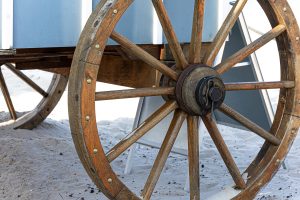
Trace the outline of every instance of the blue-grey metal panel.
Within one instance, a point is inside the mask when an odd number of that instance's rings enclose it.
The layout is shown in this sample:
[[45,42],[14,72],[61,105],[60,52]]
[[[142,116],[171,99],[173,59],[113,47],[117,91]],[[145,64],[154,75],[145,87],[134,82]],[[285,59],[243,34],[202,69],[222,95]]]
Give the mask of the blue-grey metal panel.
[[[157,16],[151,1],[139,0],[135,0],[133,4],[129,8],[118,24],[117,31],[129,38],[136,43],[140,44],[144,44],[161,43],[163,36],[159,22],[154,19],[158,17]],[[194,5],[194,0],[164,0],[164,3],[168,12],[170,18],[179,40],[182,43],[186,43],[190,41],[192,26],[193,13]],[[208,42],[212,41],[218,30],[219,8],[220,0],[211,0],[207,1],[205,9],[211,12],[205,12],[205,18],[203,38],[203,42]],[[95,8],[99,0],[93,0],[93,8]],[[161,37],[160,41],[157,37]],[[163,38],[164,42],[167,41]]]
[[[168,14],[172,22],[172,24],[176,32],[178,38],[180,42],[185,43],[190,42],[191,35],[192,29],[193,14],[194,10],[194,4],[195,0],[164,0],[164,3],[168,12]],[[210,0],[206,2],[205,8],[204,23],[203,42],[209,42],[213,40],[218,30],[218,20],[220,17],[219,7],[220,1],[218,0]],[[166,42],[165,38],[163,42]]]
[[[266,109],[266,104],[260,91],[256,90],[252,91],[232,91],[226,93],[225,103],[227,104],[248,118],[262,127],[266,130],[270,130],[270,118],[269,114]],[[248,58],[243,61],[250,64],[242,66],[233,68],[227,72],[223,74],[222,79],[223,77],[224,82],[249,82],[258,81],[256,73],[252,64],[252,59]],[[230,33],[229,39],[226,43],[222,60],[224,60],[240,49],[245,46],[245,39],[243,38],[242,31],[237,22]],[[236,127],[241,127],[240,124],[219,112],[215,112],[216,118],[218,122],[224,124]]]
[[[152,5],[151,1],[139,0],[135,0],[122,17],[118,23],[116,29],[118,32],[125,36],[132,41],[138,44],[150,44],[157,43],[154,36],[155,32],[154,15],[154,9]],[[93,0],[93,10],[100,1],[98,0]],[[111,41],[109,41],[109,44],[115,44]]]
[[76,45],[78,39],[81,31],[81,0],[14,0],[14,48],[22,48],[45,47],[53,47],[72,46]]
[[97,5],[100,1],[101,0],[93,0],[93,9],[95,9]]
[[[142,144],[147,145],[158,148],[160,148],[163,141],[168,130],[170,124],[172,120],[174,112],[172,112],[154,127],[145,135],[141,138],[138,142]],[[162,106],[165,102],[162,97],[146,97],[141,99],[142,101],[141,109],[139,110],[138,111],[138,120],[137,118],[135,119],[138,125],[139,125],[145,121],[151,114]],[[187,129],[187,125],[186,121],[185,121],[182,126],[178,135],[175,143],[173,147],[172,151],[178,153],[185,155],[187,155],[187,135],[186,131]]]
[[149,44],[156,43],[152,40],[154,40],[154,30],[155,32],[154,25],[154,10],[151,1],[139,0],[135,0],[133,3],[126,12],[119,22],[116,28],[117,31],[121,33],[127,37],[131,40],[138,44]]
[[[256,91],[231,91],[226,93],[225,103],[232,107],[240,113],[259,125],[266,130],[270,129],[270,114],[266,109],[266,104],[268,103],[263,97],[260,91],[254,90]],[[249,82],[258,80],[251,58],[249,57],[243,61],[248,64],[241,67],[235,67],[223,74],[222,79],[226,82]],[[143,138],[139,140],[139,143],[159,148],[164,137],[171,120],[171,115],[168,116],[146,134]],[[237,22],[232,30],[228,40],[225,46],[222,60],[224,60],[246,45],[246,44],[242,29]],[[152,113],[160,107],[164,102],[161,97],[145,97],[143,105],[140,109],[140,113],[135,120],[141,123]],[[173,151],[182,154],[186,154],[187,150],[186,123],[181,130],[179,136],[176,141]],[[241,125],[220,112],[216,111],[215,116],[218,123],[227,125],[233,127],[247,129]],[[201,131],[200,138],[200,142],[203,135]]]

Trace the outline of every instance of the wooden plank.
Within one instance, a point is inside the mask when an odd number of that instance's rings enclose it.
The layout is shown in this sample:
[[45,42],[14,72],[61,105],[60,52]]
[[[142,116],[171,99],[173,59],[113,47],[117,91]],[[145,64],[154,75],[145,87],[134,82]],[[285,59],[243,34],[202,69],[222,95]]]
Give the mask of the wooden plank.
[[192,33],[190,45],[189,56],[189,63],[191,64],[196,63],[200,63],[201,61],[201,56],[200,58],[201,53],[202,41],[202,37],[204,21],[204,14],[205,0],[195,0],[194,12],[193,23]]
[[236,64],[243,61],[243,60],[249,56],[254,52],[269,42],[274,39],[286,30],[286,27],[283,25],[279,25],[274,28],[253,42],[240,50],[228,58],[223,62],[215,67],[215,69],[218,73],[222,74],[224,73],[230,69]]
[[143,199],[148,200],[150,199],[157,182],[160,176],[167,159],[169,154],[170,153],[173,146],[177,137],[181,127],[186,117],[185,113],[179,110],[174,111],[174,116],[171,123],[165,138],[160,149],[151,171],[143,190],[142,195]]
[[242,124],[244,126],[256,134],[260,136],[268,141],[274,145],[278,145],[280,144],[280,140],[270,133],[266,131],[262,128],[239,113],[225,104],[224,103],[220,106],[219,110],[231,118]]
[[122,153],[125,151],[132,145],[136,142],[143,136],[151,129],[169,114],[177,108],[177,106],[176,102],[167,102],[156,111],[131,133],[125,138],[112,148],[107,154],[107,158],[109,162],[113,161],[115,159]]
[[236,185],[239,189],[244,189],[246,186],[245,182],[241,175],[237,166],[220,132],[219,131],[215,121],[212,119],[211,114],[208,114],[208,115],[202,118],[205,125],[211,137],[221,156]]
[[105,100],[122,99],[127,98],[135,98],[139,97],[154,96],[171,95],[173,94],[174,95],[175,88],[173,87],[160,87],[156,88],[155,87],[151,88],[144,88],[134,89],[120,90],[110,91],[96,92],[95,97],[95,99],[96,101]]
[[0,68],[0,85],[3,95],[5,99],[5,101],[9,110],[10,115],[13,120],[16,120],[17,118],[17,116],[11,99],[10,96],[8,89],[3,76],[2,71]]
[[168,76],[174,80],[177,80],[178,76],[178,75],[175,71],[164,64],[157,58],[154,57],[144,50],[137,45],[133,43],[129,40],[116,32],[113,32],[111,35],[111,39],[112,39],[118,43],[123,47],[125,48],[127,52],[129,52],[137,57],[141,60],[148,64],[150,66],[158,70],[162,73]]
[[250,90],[267,89],[271,89],[290,88],[294,88],[295,86],[295,82],[293,81],[279,81],[275,82],[275,81],[273,82],[241,82],[229,83],[225,83],[225,89],[226,91],[245,90]]
[[190,200],[200,200],[200,177],[199,162],[200,160],[199,155],[200,157],[199,150],[199,117],[197,116],[188,116],[187,120],[188,130],[188,150],[189,170],[190,191]]
[[216,36],[209,51],[207,53],[204,59],[204,64],[211,66],[225,41],[230,31],[236,22],[245,5],[247,2],[247,0],[238,0],[240,1],[236,1],[235,4],[227,16],[221,27]]
[[170,20],[165,7],[162,0],[152,0],[153,4],[163,29],[174,58],[175,58],[176,64],[178,68],[184,69],[188,64],[188,63],[185,56],[179,43],[179,41],[173,28]]

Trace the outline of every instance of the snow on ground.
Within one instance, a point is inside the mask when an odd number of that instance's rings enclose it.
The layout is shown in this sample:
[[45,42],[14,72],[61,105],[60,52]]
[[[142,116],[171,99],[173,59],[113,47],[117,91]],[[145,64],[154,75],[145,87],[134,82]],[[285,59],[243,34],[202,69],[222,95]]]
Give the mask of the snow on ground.
[[[61,200],[105,200],[106,198],[94,185],[84,170],[76,153],[72,140],[69,127],[67,109],[67,94],[65,93],[61,101],[54,111],[40,126],[33,130],[14,130],[9,126],[0,126],[0,199],[7,200],[19,199],[24,200]],[[215,147],[207,133],[203,133],[204,137],[201,149],[201,194],[203,199],[208,199],[222,191],[222,195],[233,193],[230,187],[233,183]],[[270,184],[258,195],[257,200],[267,200],[300,199],[300,161],[299,157],[300,139],[297,138],[286,161],[287,171],[281,168]],[[120,139],[131,131],[137,100],[121,102],[115,113],[109,114],[104,110],[109,104],[99,108],[104,114],[99,119],[98,125],[101,132],[101,140],[106,151]],[[189,193],[184,190],[187,173],[187,157],[171,153],[164,171],[154,192],[153,199],[178,200],[189,199]],[[114,170],[119,174],[120,178],[129,187],[138,194],[142,188],[158,151],[159,150],[140,145],[133,160],[133,172],[129,175],[124,175],[123,171],[125,167],[127,155],[123,153],[113,164]],[[262,143],[260,139],[249,132],[223,126],[219,126],[221,131],[241,171],[245,169],[258,150]],[[19,86],[11,92],[15,102],[30,102],[32,95],[25,95],[29,90]],[[35,80],[42,80],[42,84],[46,84],[44,75],[37,73],[31,76]],[[1,119],[5,118],[6,110],[1,110]],[[7,74],[8,82],[11,76]]]

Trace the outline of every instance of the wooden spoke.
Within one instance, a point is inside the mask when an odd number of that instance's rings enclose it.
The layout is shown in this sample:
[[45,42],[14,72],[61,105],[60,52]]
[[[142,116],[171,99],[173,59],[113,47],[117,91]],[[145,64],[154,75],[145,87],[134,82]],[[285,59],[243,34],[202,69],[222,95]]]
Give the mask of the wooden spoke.
[[10,113],[11,118],[14,120],[18,119],[17,118],[17,116],[12,102],[10,96],[8,89],[3,76],[2,71],[0,68],[0,86],[5,99],[7,105]]
[[178,74],[173,70],[166,65],[161,62],[144,50],[123,36],[114,31],[111,35],[110,37],[115,41],[125,48],[126,50],[145,62],[146,63],[158,70],[162,73],[168,76],[174,80],[177,80],[178,76]]
[[176,62],[177,67],[183,69],[188,65],[188,63],[185,57],[182,49],[180,45],[167,13],[167,12],[162,0],[152,0],[153,4],[161,24],[163,29],[169,45],[174,58]]
[[272,40],[278,36],[287,29],[286,28],[284,25],[278,25],[270,31],[253,42],[247,46],[243,48],[228,58],[223,62],[215,67],[216,71],[221,74],[222,74],[227,71],[231,68],[236,64],[242,61],[254,52]]
[[136,129],[125,138],[112,148],[107,154],[107,158],[109,162],[111,162],[115,159],[143,136],[152,128],[157,124],[169,114],[177,108],[177,105],[175,101],[171,102],[167,102],[155,112]]
[[248,0],[238,0],[233,7],[223,23],[214,40],[211,46],[210,51],[207,52],[209,53],[205,55],[204,62],[206,65],[211,66],[213,63],[222,46],[226,39],[230,31],[234,25],[243,9],[247,1]]
[[188,116],[187,120],[188,130],[188,149],[189,169],[190,189],[190,200],[200,200],[200,183],[199,162],[199,117],[193,116]]
[[15,68],[12,64],[9,63],[4,65],[10,70],[22,80],[26,83],[36,91],[44,97],[47,97],[48,95],[48,93],[46,92],[34,82],[23,73]]
[[161,147],[157,157],[152,168],[149,176],[143,190],[142,196],[144,200],[149,200],[152,194],[158,180],[165,164],[169,154],[174,144],[181,127],[186,117],[186,115],[183,111],[176,110],[173,118],[167,133]]
[[103,100],[121,99],[126,98],[132,98],[149,96],[153,96],[170,95],[174,94],[175,87],[162,87],[160,88],[142,88],[136,89],[120,90],[112,91],[96,92],[95,97],[96,101]]
[[193,64],[196,63],[201,63],[200,56],[202,44],[202,35],[204,20],[204,12],[205,0],[195,0],[194,12],[193,23],[192,33],[190,46],[189,53],[189,63]]
[[205,124],[210,135],[218,150],[230,173],[237,187],[243,190],[246,186],[245,182],[241,175],[237,166],[231,155],[229,150],[224,141],[219,131],[215,121],[212,119],[211,114],[207,114],[209,115],[202,117],[203,121]]
[[279,81],[277,82],[241,82],[229,83],[225,83],[225,89],[226,91],[245,90],[250,90],[267,89],[271,89],[290,88],[294,88],[295,86],[295,82],[293,81]]
[[278,145],[280,144],[280,140],[270,133],[266,131],[262,128],[256,124],[239,113],[225,104],[224,103],[220,106],[219,110],[231,118],[242,124],[244,126],[250,130],[268,141],[272,144],[274,145]]

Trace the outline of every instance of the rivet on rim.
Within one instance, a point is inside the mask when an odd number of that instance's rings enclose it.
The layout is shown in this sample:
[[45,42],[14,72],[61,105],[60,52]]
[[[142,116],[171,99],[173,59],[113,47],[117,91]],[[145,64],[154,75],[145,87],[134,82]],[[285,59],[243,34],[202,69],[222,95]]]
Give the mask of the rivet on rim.
[[93,81],[89,78],[86,80],[88,84],[91,84],[92,82]]
[[96,49],[99,49],[100,47],[99,43],[98,45],[97,43],[95,46]]
[[107,181],[110,183],[112,183],[112,179],[110,178],[109,177]]
[[86,121],[90,121],[90,116],[87,116],[85,117]]
[[284,6],[283,11],[286,12],[287,10],[286,6],[285,8]]
[[114,14],[117,14],[118,12],[117,8],[116,10],[115,8],[113,11]]
[[98,153],[98,149],[93,149],[94,154]]

